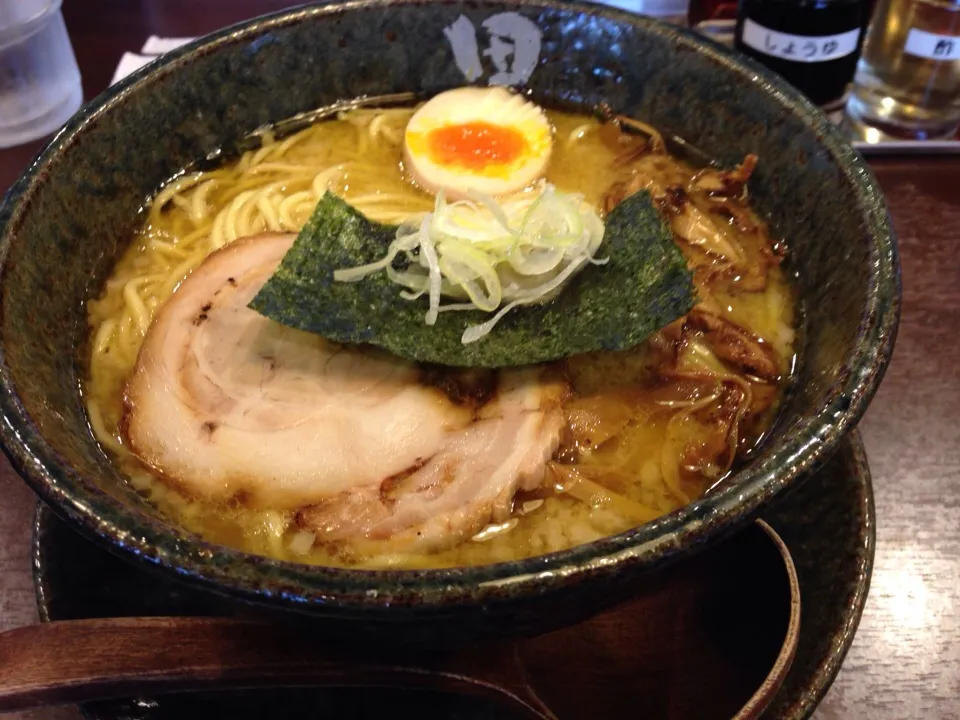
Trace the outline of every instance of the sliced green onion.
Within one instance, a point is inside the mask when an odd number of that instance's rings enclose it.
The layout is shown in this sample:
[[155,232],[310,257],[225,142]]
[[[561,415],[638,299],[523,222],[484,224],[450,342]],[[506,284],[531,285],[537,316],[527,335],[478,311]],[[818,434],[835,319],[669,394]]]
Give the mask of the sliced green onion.
[[[430,305],[424,321],[432,326],[440,312],[470,310],[494,313],[488,321],[467,328],[461,339],[464,344],[482,339],[513,307],[550,301],[574,275],[588,264],[602,265],[608,261],[594,257],[603,240],[604,225],[596,211],[580,195],[565,193],[546,183],[540,193],[524,192],[502,200],[472,191],[466,200],[448,204],[442,192],[437,195],[434,212],[403,222],[383,259],[358,267],[335,270],[334,279],[352,283],[377,272],[385,271],[389,280],[401,287],[400,296],[405,300],[416,300],[427,294]],[[409,261],[406,269],[398,270],[392,264],[401,253]],[[441,306],[441,297],[468,300]]]

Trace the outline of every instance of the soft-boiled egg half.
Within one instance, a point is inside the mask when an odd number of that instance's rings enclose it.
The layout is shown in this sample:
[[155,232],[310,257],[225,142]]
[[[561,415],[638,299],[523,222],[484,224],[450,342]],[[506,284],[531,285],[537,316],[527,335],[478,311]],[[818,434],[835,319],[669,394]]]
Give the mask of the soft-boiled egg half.
[[441,93],[421,106],[410,119],[405,131],[404,153],[405,165],[416,183],[425,189],[435,192],[442,190],[452,199],[462,198],[471,190],[492,195],[500,195],[525,188],[543,176],[552,151],[552,128],[543,110],[521,96],[501,87],[482,88],[466,87]]

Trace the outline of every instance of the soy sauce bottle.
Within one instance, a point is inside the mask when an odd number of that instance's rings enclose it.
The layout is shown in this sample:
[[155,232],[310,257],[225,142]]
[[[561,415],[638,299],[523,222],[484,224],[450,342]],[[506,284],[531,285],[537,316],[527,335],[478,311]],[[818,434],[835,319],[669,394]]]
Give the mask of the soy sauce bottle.
[[839,104],[854,74],[871,8],[871,0],[739,0],[735,37],[736,48],[777,72],[805,94],[816,104],[827,107]]

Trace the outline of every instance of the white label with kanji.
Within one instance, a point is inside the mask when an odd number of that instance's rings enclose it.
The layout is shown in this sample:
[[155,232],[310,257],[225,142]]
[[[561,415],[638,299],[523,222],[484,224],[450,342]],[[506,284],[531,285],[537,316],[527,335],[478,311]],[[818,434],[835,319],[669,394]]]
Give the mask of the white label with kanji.
[[960,37],[949,36],[932,33],[914,28],[909,31],[904,49],[907,54],[937,60],[953,60],[960,59]]
[[861,29],[856,29],[840,34],[817,36],[803,36],[784,33],[767,28],[747,18],[743,25],[742,43],[766,55],[791,61],[812,63],[829,61],[848,56],[856,51]]

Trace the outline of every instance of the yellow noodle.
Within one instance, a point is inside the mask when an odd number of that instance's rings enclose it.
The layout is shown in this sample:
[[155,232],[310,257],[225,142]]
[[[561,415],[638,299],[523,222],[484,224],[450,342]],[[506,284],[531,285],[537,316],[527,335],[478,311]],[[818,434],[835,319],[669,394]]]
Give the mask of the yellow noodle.
[[281,142],[273,146],[273,152],[271,156],[277,158],[284,156],[293,146],[311,136],[309,132],[299,132],[293,134],[286,138]]
[[268,156],[272,149],[271,145],[266,139],[263,146],[259,150],[255,151],[250,161],[251,168],[254,168],[258,165]]
[[173,293],[174,289],[192,269],[202,261],[203,257],[199,253],[195,253],[173,268],[166,279],[159,293],[159,299],[165,299]]
[[205,217],[205,220],[201,227],[181,237],[177,243],[177,247],[185,250],[189,250],[209,239],[209,233],[210,229],[207,223],[209,219]]
[[312,189],[315,196],[319,198],[330,189],[331,184],[336,176],[342,173],[346,165],[341,163],[316,174],[312,182]]
[[136,278],[128,282],[124,288],[123,296],[128,308],[132,315],[137,327],[142,334],[145,334],[151,319],[148,311],[141,296],[137,291],[138,287],[146,283],[146,278]]
[[315,195],[309,192],[301,192],[284,199],[278,204],[278,215],[286,230],[293,230],[297,228],[298,222],[293,213],[307,208],[312,209],[316,202]]
[[177,259],[181,259],[186,256],[187,252],[176,246],[158,239],[152,239],[148,245],[149,249],[164,256]]
[[400,145],[403,139],[403,132],[390,127],[381,127],[380,131],[380,135],[386,138],[392,145]]
[[252,154],[249,152],[243,154],[237,163],[235,170],[240,174],[245,173],[249,169],[251,162]]
[[257,207],[261,215],[264,219],[268,230],[275,232],[280,232],[282,228],[277,210],[271,202],[274,197],[272,193],[266,193],[257,198]]
[[117,325],[116,318],[108,318],[98,328],[94,337],[93,346],[93,352],[95,355],[105,353],[109,348],[109,342]]
[[172,196],[171,200],[177,207],[184,210],[188,210],[192,208],[192,203],[187,199],[180,194]]
[[226,213],[224,221],[224,231],[227,241],[231,242],[238,237],[238,227],[237,220],[239,212],[248,198],[254,195],[254,191],[246,190],[234,198]]
[[257,200],[262,196],[264,191],[259,189],[250,192],[243,201],[239,203],[236,215],[234,218],[234,239],[255,234],[261,230],[257,226]]
[[158,210],[162,210],[168,201],[195,186],[201,179],[201,174],[197,173],[186,175],[168,185],[158,194],[153,203],[153,207]]
[[98,440],[110,450],[114,452],[121,452],[125,450],[114,434],[107,429],[103,421],[99,406],[96,402],[90,401],[87,404],[87,413],[91,428]]
[[383,122],[387,119],[383,113],[375,115],[369,125],[369,135],[372,140],[376,140],[380,132]]

